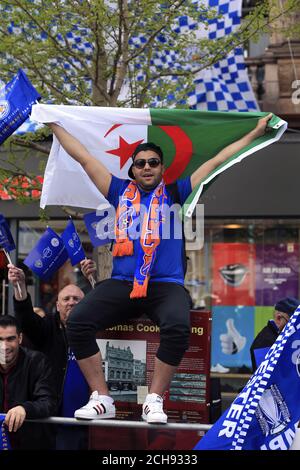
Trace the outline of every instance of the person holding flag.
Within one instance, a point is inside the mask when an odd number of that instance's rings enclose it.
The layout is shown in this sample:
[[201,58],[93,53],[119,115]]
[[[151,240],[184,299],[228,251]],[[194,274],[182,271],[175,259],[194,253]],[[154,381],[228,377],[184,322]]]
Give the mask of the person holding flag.
[[[129,175],[133,180],[122,180],[112,175],[103,164],[92,155],[81,142],[62,127],[54,122],[48,124],[64,149],[83,169],[97,188],[116,210],[116,238],[113,249],[113,267],[112,278],[102,282],[77,305],[73,308],[67,322],[67,333],[70,346],[90,387],[93,392],[88,403],[75,412],[75,417],[81,419],[99,419],[115,417],[115,404],[110,396],[101,366],[102,360],[95,338],[96,332],[113,326],[144,313],[160,328],[160,344],[156,355],[154,372],[150,389],[142,408],[142,418],[149,423],[167,423],[167,416],[163,409],[163,396],[189,344],[190,324],[190,298],[184,287],[184,242],[182,236],[175,239],[176,225],[182,227],[177,213],[175,220],[174,232],[170,232],[164,236],[163,230],[165,209],[175,204],[182,206],[189,195],[208,175],[242,149],[264,134],[272,113],[257,121],[256,127],[241,138],[223,149],[212,158],[201,165],[193,174],[170,185],[165,185],[163,177],[165,170],[161,148],[150,142],[137,145],[133,153]],[[134,238],[131,234],[133,226],[137,227],[136,221],[140,220],[140,234]]]
[[[14,289],[14,310],[24,332],[35,348],[43,352],[49,358],[54,374],[56,394],[59,406],[59,416],[72,417],[74,410],[88,399],[89,393],[88,386],[69,347],[65,327],[68,317],[73,308],[84,297],[84,293],[78,286],[70,284],[61,289],[58,295],[56,305],[57,313],[49,314],[42,318],[34,312],[30,295],[27,290],[24,271],[12,264],[8,264],[8,279]],[[58,427],[56,450],[75,450],[87,448],[87,428],[79,426],[78,429]],[[21,289],[21,296],[17,287],[18,283]]]

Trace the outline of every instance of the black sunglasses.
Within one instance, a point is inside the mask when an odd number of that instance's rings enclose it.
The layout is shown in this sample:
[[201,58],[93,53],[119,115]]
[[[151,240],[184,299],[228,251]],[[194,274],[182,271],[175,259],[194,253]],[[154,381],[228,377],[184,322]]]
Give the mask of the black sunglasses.
[[149,159],[140,159],[134,160],[133,165],[135,167],[139,169],[143,169],[145,166],[147,162],[151,168],[155,168],[157,167],[161,164],[161,160],[158,158],[151,158]]

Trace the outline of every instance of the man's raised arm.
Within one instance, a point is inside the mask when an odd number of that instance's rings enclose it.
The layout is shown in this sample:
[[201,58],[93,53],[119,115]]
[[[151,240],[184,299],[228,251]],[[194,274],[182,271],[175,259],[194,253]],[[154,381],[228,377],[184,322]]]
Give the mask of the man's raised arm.
[[48,123],[48,124],[64,149],[71,157],[79,163],[92,181],[103,195],[106,197],[110,186],[112,176],[111,175],[104,165],[89,153],[85,146],[80,143],[79,140],[74,137],[62,127],[54,123]]
[[240,139],[238,141],[234,142],[223,149],[215,156],[200,166],[191,176],[191,185],[193,189],[216,168],[244,147],[250,144],[254,140],[264,134],[266,130],[268,121],[272,118],[272,112],[270,114],[260,119],[254,129],[245,135]]

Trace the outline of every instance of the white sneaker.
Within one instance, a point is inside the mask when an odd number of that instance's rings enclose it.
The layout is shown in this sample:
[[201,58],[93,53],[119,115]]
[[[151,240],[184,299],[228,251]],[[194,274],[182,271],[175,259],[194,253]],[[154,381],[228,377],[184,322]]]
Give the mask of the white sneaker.
[[90,397],[89,401],[86,405],[75,411],[74,416],[75,418],[82,419],[92,420],[93,419],[101,419],[114,418],[116,413],[114,401],[111,397],[104,395],[99,395],[97,391],[94,391]]
[[215,364],[217,365],[211,367],[210,372],[215,373],[227,373],[231,370],[230,369],[225,367],[218,363],[219,364]]
[[167,415],[163,412],[163,401],[162,397],[155,393],[147,394],[143,407],[142,419],[148,423],[166,424],[168,419]]

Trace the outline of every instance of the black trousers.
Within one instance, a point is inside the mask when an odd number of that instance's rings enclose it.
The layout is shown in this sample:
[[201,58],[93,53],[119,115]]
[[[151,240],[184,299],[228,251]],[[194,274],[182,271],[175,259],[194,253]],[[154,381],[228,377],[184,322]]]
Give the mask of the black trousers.
[[67,333],[69,344],[77,359],[83,359],[96,354],[99,350],[95,337],[96,332],[126,322],[130,319],[137,318],[144,314],[160,327],[160,345],[157,352],[157,358],[163,362],[173,366],[178,366],[189,345],[190,327],[190,297],[184,287],[176,283],[160,282],[149,282],[147,297],[140,299],[130,299],[129,295],[132,289],[132,282],[113,279],[108,279],[100,283],[84,297],[84,299],[73,308],[67,322]]

